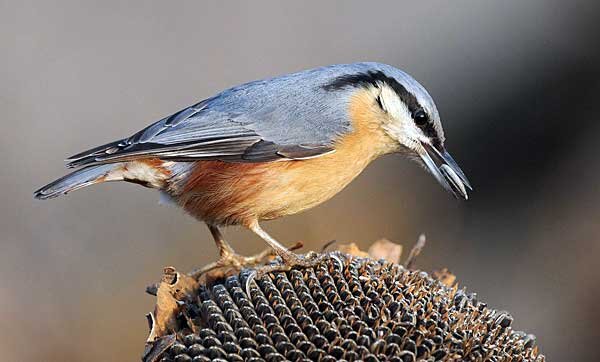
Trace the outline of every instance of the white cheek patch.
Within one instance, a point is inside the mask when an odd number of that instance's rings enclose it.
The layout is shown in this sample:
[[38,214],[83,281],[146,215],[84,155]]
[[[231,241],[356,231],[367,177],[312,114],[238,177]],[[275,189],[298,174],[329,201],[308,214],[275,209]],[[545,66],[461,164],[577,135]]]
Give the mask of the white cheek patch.
[[389,116],[383,123],[384,130],[393,138],[406,147],[412,149],[416,148],[419,140],[425,138],[421,130],[415,125],[409,110],[405,104],[400,99],[394,90],[383,83],[380,88],[379,100],[382,106]]

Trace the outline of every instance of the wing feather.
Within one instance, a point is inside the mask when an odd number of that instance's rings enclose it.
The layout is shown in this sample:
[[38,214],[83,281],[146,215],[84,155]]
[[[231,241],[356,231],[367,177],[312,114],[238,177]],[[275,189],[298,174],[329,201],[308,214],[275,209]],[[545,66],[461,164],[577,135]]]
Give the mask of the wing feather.
[[303,159],[315,157],[332,152],[335,140],[350,130],[347,108],[350,93],[343,99],[344,91],[337,92],[333,95],[322,87],[330,77],[326,68],[320,72],[306,71],[264,81],[251,82],[225,91],[213,97],[186,108],[147,127],[128,138],[106,144],[72,156],[67,161],[69,167],[108,163],[147,157],[187,161],[213,159],[240,162],[261,162],[288,159]]

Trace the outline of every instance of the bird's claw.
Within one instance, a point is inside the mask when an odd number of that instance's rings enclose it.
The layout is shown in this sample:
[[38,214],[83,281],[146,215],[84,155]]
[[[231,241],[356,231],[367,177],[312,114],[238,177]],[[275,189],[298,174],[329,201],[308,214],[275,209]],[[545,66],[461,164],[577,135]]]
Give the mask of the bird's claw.
[[269,261],[276,255],[273,250],[269,248],[253,256],[243,256],[233,252],[222,254],[219,260],[208,264],[199,269],[198,269],[191,273],[193,277],[197,278],[204,274],[220,269],[225,269],[228,271],[233,271],[238,272],[244,268],[249,267],[253,267],[264,264],[264,263]]
[[[234,250],[229,247],[221,249],[221,256],[218,260],[193,271],[190,275],[196,279],[205,274],[218,270],[223,270],[228,273],[231,272],[238,272],[245,268],[251,268],[260,266],[272,260],[277,254],[275,250],[271,248],[268,248],[259,253],[252,256],[244,256],[237,254]],[[287,249],[287,253],[297,249],[301,248],[303,244],[299,241]]]
[[262,279],[262,277],[270,273],[277,272],[286,272],[296,267],[303,268],[308,268],[313,267],[318,264],[326,258],[327,256],[310,251],[304,255],[299,255],[288,251],[287,253],[278,255],[282,258],[282,262],[278,264],[274,264],[266,265],[253,269],[247,277],[245,289],[248,297],[251,297],[251,282]]

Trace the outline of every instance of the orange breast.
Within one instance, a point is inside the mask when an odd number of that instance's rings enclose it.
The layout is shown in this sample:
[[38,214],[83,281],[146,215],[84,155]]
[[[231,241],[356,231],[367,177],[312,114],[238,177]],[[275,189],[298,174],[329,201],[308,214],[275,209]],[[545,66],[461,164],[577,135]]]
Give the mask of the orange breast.
[[196,163],[178,200],[179,204],[191,214],[200,219],[217,225],[230,224],[238,224],[247,225],[254,220],[271,219],[299,212],[315,206],[329,199],[340,191],[357,176],[374,159],[380,155],[394,151],[398,145],[381,129],[381,117],[385,116],[375,104],[371,95],[365,91],[358,91],[350,103],[350,115],[353,128],[352,132],[340,138],[335,145],[336,152],[312,159],[257,163],[230,163],[219,161],[200,161]]

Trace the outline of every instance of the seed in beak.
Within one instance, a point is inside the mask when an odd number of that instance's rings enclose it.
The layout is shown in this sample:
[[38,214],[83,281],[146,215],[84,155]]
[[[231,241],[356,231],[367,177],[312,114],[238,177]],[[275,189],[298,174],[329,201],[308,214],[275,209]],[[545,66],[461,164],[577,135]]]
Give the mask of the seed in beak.
[[439,169],[444,174],[445,178],[449,183],[452,188],[455,192],[455,194],[461,195],[465,200],[468,199],[467,191],[466,191],[465,187],[461,178],[451,167],[446,164],[442,164]]

